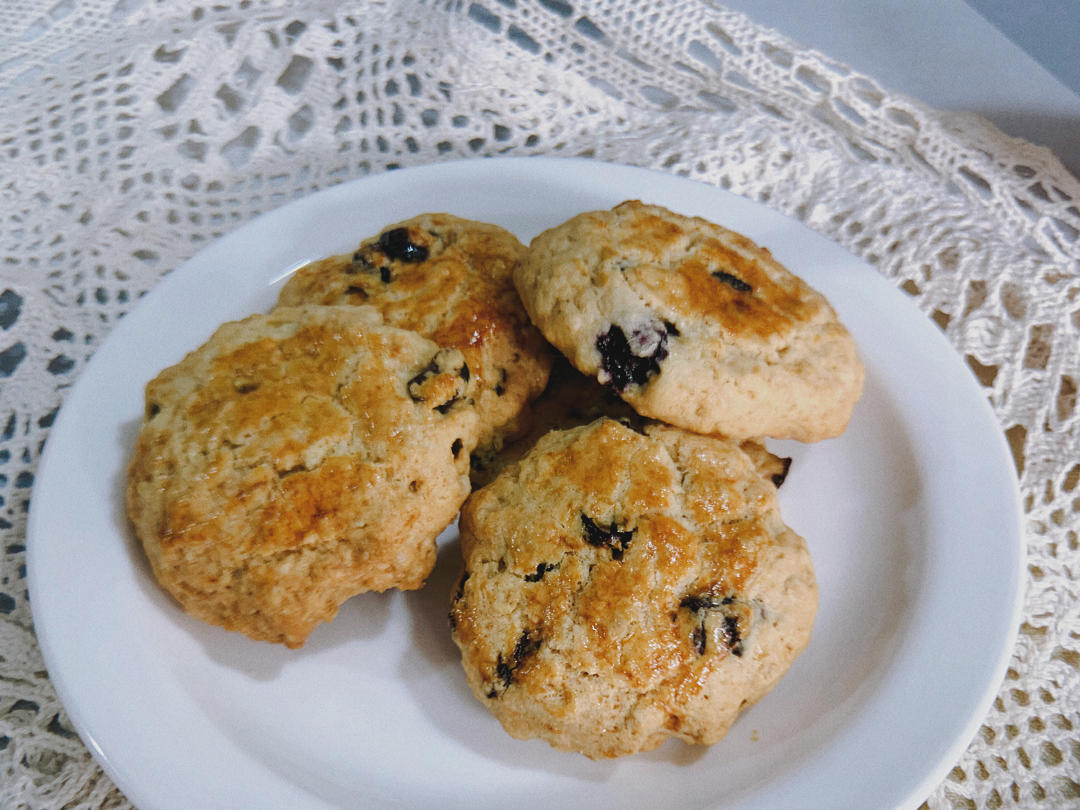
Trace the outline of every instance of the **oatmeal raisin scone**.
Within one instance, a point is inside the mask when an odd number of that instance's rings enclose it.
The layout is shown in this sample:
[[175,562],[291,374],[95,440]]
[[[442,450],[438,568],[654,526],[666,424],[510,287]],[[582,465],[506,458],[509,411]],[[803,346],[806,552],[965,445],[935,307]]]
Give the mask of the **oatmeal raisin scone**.
[[352,253],[325,258],[302,267],[291,276],[279,294],[279,305],[320,304],[362,304],[375,307],[388,324],[417,332],[441,346],[461,350],[475,382],[471,394],[481,422],[483,443],[517,432],[517,420],[527,402],[544,389],[553,355],[550,347],[528,319],[512,282],[512,272],[526,250],[513,234],[495,225],[461,218],[445,213],[429,213],[389,226],[376,236],[366,240]]
[[127,510],[159,582],[196,618],[263,640],[299,647],[317,623],[331,619],[343,601],[362,591],[420,588],[435,564],[435,537],[452,521],[469,491],[468,462],[478,431],[474,410],[464,404],[472,390],[461,351],[442,348],[411,332],[386,326],[371,308],[314,306],[280,309],[221,326],[205,344],[147,384],[145,416],[129,468]]
[[523,458],[468,498],[459,521],[465,567],[452,598],[450,623],[470,689],[514,738],[541,738],[558,749],[581,752],[592,758],[609,758],[651,749],[670,738],[709,745],[722,738],[742,710],[769,692],[809,642],[818,593],[806,544],[781,521],[774,488],[735,443],[651,422],[642,434],[604,417],[586,426],[549,433]]
[[812,441],[836,436],[844,430],[862,388],[864,372],[851,337],[823,296],[774,260],[769,251],[744,236],[700,218],[679,215],[661,207],[629,200],[608,211],[585,212],[535,237],[513,278],[529,315],[542,332],[579,370],[609,386],[643,415],[702,433],[719,433],[737,439],[767,436]]

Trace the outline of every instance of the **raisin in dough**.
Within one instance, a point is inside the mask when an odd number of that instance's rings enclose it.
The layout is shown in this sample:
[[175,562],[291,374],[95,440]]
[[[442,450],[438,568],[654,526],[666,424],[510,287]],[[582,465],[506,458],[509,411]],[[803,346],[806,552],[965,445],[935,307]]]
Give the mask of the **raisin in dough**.
[[651,749],[670,737],[708,745],[720,739],[744,707],[757,701],[773,687],[808,643],[817,605],[817,589],[805,542],[782,523],[774,488],[735,443],[652,422],[643,435],[605,417],[586,426],[548,433],[521,461],[506,468],[493,483],[468,497],[459,521],[465,568],[452,599],[450,622],[471,690],[515,738],[539,737],[559,749],[604,759]]
[[629,200],[611,210],[584,213],[536,237],[513,277],[531,319],[576,368],[608,385],[643,415],[702,433],[719,433],[737,439],[766,436],[813,441],[838,435],[844,430],[863,384],[863,370],[851,338],[824,297],[776,262],[767,251],[745,237],[704,220],[679,215],[660,207]]
[[279,305],[318,304],[367,304],[378,309],[388,324],[418,332],[441,346],[460,349],[475,380],[473,394],[485,440],[517,430],[517,419],[526,403],[545,387],[553,352],[528,320],[512,282],[512,272],[526,248],[509,232],[497,226],[433,212],[387,227],[381,234],[362,243],[353,253],[326,258],[303,267],[291,276],[279,295]]
[[420,587],[435,564],[435,536],[453,520],[468,491],[468,458],[478,433],[475,412],[464,404],[471,391],[461,352],[440,347],[414,333],[386,326],[370,307],[311,307],[281,308],[220,327],[207,343],[147,384],[145,416],[130,465],[127,493],[128,512],[158,580],[193,617],[263,640],[299,647],[317,623],[330,620],[344,600],[362,591]]

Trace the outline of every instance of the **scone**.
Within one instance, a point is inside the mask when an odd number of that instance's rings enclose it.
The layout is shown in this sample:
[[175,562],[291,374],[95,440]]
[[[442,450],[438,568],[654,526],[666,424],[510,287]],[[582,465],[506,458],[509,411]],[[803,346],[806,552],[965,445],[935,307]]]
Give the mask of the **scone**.
[[630,200],[608,211],[585,212],[535,238],[513,278],[529,315],[546,337],[580,370],[612,388],[643,415],[702,433],[719,433],[737,439],[767,436],[812,441],[836,436],[844,430],[863,385],[863,370],[852,339],[824,297],[774,260],[768,250],[719,225]]
[[413,333],[385,325],[370,307],[313,307],[281,308],[221,326],[205,344],[147,384],[145,417],[129,467],[127,510],[159,582],[196,618],[263,640],[299,647],[317,623],[330,620],[344,600],[363,591],[421,587],[435,563],[435,536],[452,521],[469,491],[468,458],[477,437],[476,414],[464,403],[471,393],[469,372],[460,351],[442,348]]
[[521,460],[467,500],[459,522],[465,568],[452,599],[450,622],[470,688],[514,738],[540,738],[559,749],[580,752],[592,758],[608,758],[652,749],[670,737],[708,745],[720,739],[742,710],[769,692],[808,643],[817,604],[817,589],[805,542],[781,521],[774,487],[757,472],[750,458],[732,442],[652,422],[644,435],[604,417],[586,426],[548,434]]
[[425,214],[385,228],[377,237],[366,240],[353,253],[326,258],[300,268],[289,279],[279,294],[279,305],[320,304],[366,304],[376,308],[388,324],[418,332],[440,346],[461,350],[475,379],[472,391],[485,441],[517,429],[516,419],[526,403],[544,389],[553,353],[536,328],[530,324],[513,285],[512,272],[526,250],[513,234],[495,225],[460,218],[444,213]]
[[[562,430],[587,424],[604,415],[640,432],[652,421],[642,417],[608,387],[580,373],[561,357],[555,360],[547,386],[542,394],[530,404],[527,422],[529,429],[523,434],[501,442],[479,445],[472,455],[470,475],[473,488],[478,489],[493,481],[503,469],[523,457],[541,437],[553,430]],[[739,448],[750,457],[759,473],[778,488],[784,483],[793,459],[772,454],[761,441],[748,439],[739,442]]]

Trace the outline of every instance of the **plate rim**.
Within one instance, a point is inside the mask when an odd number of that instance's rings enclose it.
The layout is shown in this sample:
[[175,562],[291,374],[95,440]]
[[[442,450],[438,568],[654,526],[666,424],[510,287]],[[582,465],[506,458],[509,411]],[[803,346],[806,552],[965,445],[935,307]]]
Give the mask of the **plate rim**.
[[[147,309],[148,303],[167,297],[174,286],[187,283],[188,267],[199,267],[200,258],[224,245],[237,245],[303,207],[330,204],[339,197],[347,198],[357,189],[398,182],[395,178],[473,173],[479,161],[487,165],[481,172],[515,171],[529,165],[528,174],[533,171],[623,173],[702,185],[712,194],[732,197],[780,216],[843,251],[844,247],[811,230],[806,225],[758,202],[709,185],[655,170],[580,158],[538,157],[471,158],[405,168],[340,183],[284,204],[250,220],[196,252],[158,282],[132,307]],[[35,633],[50,679],[78,734],[104,770],[130,799],[149,806],[154,802],[129,777],[99,745],[93,729],[87,728],[85,714],[64,665],[64,653],[57,649],[57,638],[48,618],[39,624],[39,616],[48,616],[47,584],[40,579],[43,522],[48,520],[34,496],[62,462],[56,459],[59,441],[47,441],[38,465],[26,527],[27,557],[27,585],[31,595]],[[1013,653],[1025,598],[1026,544],[1020,495],[1012,460],[997,416],[969,373],[963,386],[976,394],[983,414],[995,428],[987,439],[1000,462],[1005,460],[1012,484],[1007,510],[1014,520],[1009,532],[1016,538],[1017,554],[1009,625],[1014,629],[1008,644],[998,644],[995,678],[983,684],[977,706],[962,733],[955,734],[937,767],[911,787],[902,804],[922,801],[957,761],[978,730],[1000,688]],[[48,436],[64,436],[71,416],[68,405],[79,400],[103,360],[134,328],[135,319],[125,317],[107,334],[64,399]],[[929,323],[929,319],[866,261],[848,254],[896,292],[896,305],[917,313],[929,330],[926,335],[948,351],[949,362],[966,371],[953,345]]]

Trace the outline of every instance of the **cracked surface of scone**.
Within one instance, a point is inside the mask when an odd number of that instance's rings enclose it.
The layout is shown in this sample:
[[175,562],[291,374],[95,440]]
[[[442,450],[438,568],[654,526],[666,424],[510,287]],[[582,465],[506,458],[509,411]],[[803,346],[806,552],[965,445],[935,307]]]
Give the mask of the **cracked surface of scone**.
[[471,690],[514,738],[541,738],[557,748],[603,759],[652,749],[671,737],[711,745],[722,737],[741,711],[768,693],[808,643],[817,606],[817,590],[806,544],[781,520],[774,487],[757,473],[750,458],[733,442],[654,423],[642,434],[608,418],[546,435],[525,457],[467,500],[459,522],[465,567],[451,600],[450,622]]
[[366,304],[377,308],[387,323],[417,332],[442,346],[462,351],[475,381],[472,394],[486,441],[497,435],[515,432],[522,407],[545,387],[553,352],[528,319],[513,284],[512,271],[526,250],[515,236],[499,226],[432,212],[386,227],[380,234],[363,242],[354,252],[322,259],[300,268],[288,280],[279,295],[279,305],[318,304]]
[[221,326],[205,344],[147,384],[145,416],[128,471],[127,510],[157,579],[193,617],[260,639],[300,647],[316,624],[332,619],[343,601],[362,591],[420,588],[435,564],[435,536],[453,520],[468,491],[468,458],[477,435],[476,414],[463,404],[470,388],[460,351],[441,348],[414,333],[386,326],[370,307],[309,307],[278,309]]
[[[554,362],[548,384],[543,393],[529,405],[528,432],[496,444],[490,443],[478,446],[471,458],[470,475],[473,488],[478,489],[490,483],[506,467],[523,457],[544,435],[553,430],[563,430],[587,424],[604,415],[640,432],[652,421],[640,415],[608,387],[574,369],[565,358],[559,357]],[[739,442],[740,449],[750,457],[760,474],[779,488],[784,482],[790,469],[792,459],[778,456],[770,452],[760,440],[746,439]]]
[[702,433],[718,433],[734,438],[772,437],[813,441],[841,434],[861,392],[864,372],[852,339],[824,297],[773,259],[769,251],[739,234],[705,220],[677,214],[661,207],[628,200],[610,210],[583,213],[537,236],[515,273],[515,283],[532,321],[575,367],[614,389],[641,414]]

